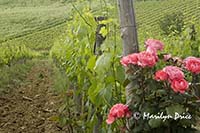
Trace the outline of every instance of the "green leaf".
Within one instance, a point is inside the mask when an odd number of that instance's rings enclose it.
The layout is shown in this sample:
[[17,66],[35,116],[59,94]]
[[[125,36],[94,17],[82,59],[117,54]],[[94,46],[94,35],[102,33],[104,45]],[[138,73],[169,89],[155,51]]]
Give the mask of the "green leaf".
[[160,119],[150,119],[148,123],[149,123],[149,124],[152,128],[156,128],[160,126],[162,124],[162,120]]
[[125,79],[125,71],[123,67],[122,66],[118,66],[116,69],[116,79],[120,84],[124,84],[123,83]]
[[108,83],[114,83],[115,81],[114,77],[113,76],[109,76],[105,78],[106,83],[110,84]]
[[176,105],[172,105],[168,107],[166,107],[166,111],[168,115],[170,115],[174,117],[174,116],[176,112],[180,114],[182,114],[185,110],[183,106],[184,105],[177,104]]
[[99,57],[96,62],[94,69],[97,73],[101,73],[109,69],[110,69],[111,63],[111,59],[112,55],[109,53],[105,53]]
[[156,96],[162,97],[162,96],[167,94],[166,90],[162,89],[160,89],[156,91]]
[[124,82],[123,81],[123,86],[126,87],[131,81],[130,80],[126,78]]
[[105,94],[110,92],[106,92],[105,87],[105,85],[103,84],[98,84],[97,86],[97,83],[95,83],[92,85],[91,86],[88,91],[88,94],[89,98],[93,104],[97,106],[97,107],[101,105],[104,101],[101,99],[105,99],[109,100],[109,94]]
[[94,67],[96,62],[96,58],[97,57],[93,56],[89,58],[91,59],[88,60],[87,67],[88,69],[93,70]]
[[100,99],[104,99],[106,103],[110,103],[112,96],[112,90],[111,86],[106,88],[105,88],[101,90],[100,90],[99,94],[100,92],[100,97],[103,97]]
[[88,91],[88,96],[91,102],[96,105],[97,104],[98,104],[96,101],[96,95],[98,94],[96,94],[99,88],[97,87],[97,83],[93,81],[93,82]]

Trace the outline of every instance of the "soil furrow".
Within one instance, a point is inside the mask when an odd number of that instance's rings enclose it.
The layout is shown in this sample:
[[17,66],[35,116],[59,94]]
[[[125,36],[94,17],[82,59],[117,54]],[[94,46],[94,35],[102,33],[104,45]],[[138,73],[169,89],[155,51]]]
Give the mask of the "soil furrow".
[[52,90],[52,81],[53,67],[46,61],[40,61],[32,67],[31,71],[27,74],[27,78],[19,88],[13,88],[11,92],[7,94],[1,94],[0,97],[0,133],[62,133],[62,132],[58,125],[59,124],[52,120],[58,115],[58,106],[61,101],[58,95],[55,94]]

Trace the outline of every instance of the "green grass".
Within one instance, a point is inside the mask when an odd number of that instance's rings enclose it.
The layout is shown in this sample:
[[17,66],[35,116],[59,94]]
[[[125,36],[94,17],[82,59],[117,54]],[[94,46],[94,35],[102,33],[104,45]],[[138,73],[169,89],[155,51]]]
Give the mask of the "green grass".
[[69,87],[70,86],[69,83],[70,83],[64,70],[62,70],[56,66],[53,62],[53,60],[50,60],[51,63],[54,64],[53,67],[54,71],[53,72],[53,78],[52,76],[53,82],[53,89],[57,92],[61,92],[59,93],[63,92],[67,92],[66,91]]
[[21,62],[16,63],[11,66],[10,67],[5,65],[6,66],[1,67],[0,72],[0,93],[2,92],[9,91],[15,87],[15,88],[21,84],[19,83],[22,83],[25,79],[28,72],[31,68],[36,62],[35,58],[34,60],[29,60],[24,62],[24,60],[19,61]]

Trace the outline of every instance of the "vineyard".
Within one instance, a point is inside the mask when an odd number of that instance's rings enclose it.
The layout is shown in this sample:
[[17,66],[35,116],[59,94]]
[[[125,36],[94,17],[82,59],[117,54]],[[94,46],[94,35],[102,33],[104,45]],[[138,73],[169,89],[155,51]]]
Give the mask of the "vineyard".
[[63,13],[64,11],[65,13],[68,8],[67,7],[63,5],[58,7],[59,6],[53,5],[46,5],[34,6],[34,3],[31,5],[23,7],[22,5],[25,4],[25,5],[27,4],[22,2],[22,4],[20,5],[15,6],[13,5],[9,5],[9,3],[2,3],[2,6],[0,10],[1,12],[1,23],[0,42],[4,42],[11,39],[20,37],[34,32],[35,31],[39,31],[50,28],[60,24],[66,21],[67,17],[67,14]]
[[[145,132],[181,133],[199,130],[199,101],[200,93],[198,93],[199,84],[200,52],[200,0],[155,0],[133,1],[136,22],[136,26],[127,25],[123,26],[119,16],[120,1],[112,0],[89,0],[85,1],[79,0],[74,1],[64,0],[0,0],[0,107],[0,132],[4,133],[11,132],[42,132],[56,133],[64,132],[75,133],[84,132],[88,133],[92,132],[96,133],[103,132],[132,132],[136,133]],[[137,118],[134,113],[143,112],[160,113],[160,111],[167,115],[172,117],[174,112],[182,113],[189,112],[193,117],[189,120],[177,120],[165,119],[164,121],[157,119],[144,120]],[[138,55],[133,55],[129,57],[124,50],[126,46],[121,43],[127,38],[122,35],[127,31],[119,30],[127,27],[137,29],[139,51],[135,51]],[[150,64],[135,63],[132,58],[139,58],[143,53],[151,51],[156,59],[152,59]],[[170,68],[179,73],[174,76],[181,75],[177,78],[172,78],[165,70],[166,65],[173,65],[181,69]],[[152,78],[159,70],[168,74],[168,78],[160,77],[156,75]],[[184,67],[190,59],[189,57],[194,57],[192,61],[197,63],[189,69],[188,65]],[[156,38],[158,46],[152,50],[148,42],[154,42]],[[175,80],[183,82],[178,90],[174,84]],[[166,27],[169,34],[165,34]],[[28,110],[24,110],[23,103]],[[132,89],[132,91],[127,91],[127,88]],[[113,115],[115,111],[119,114]],[[150,55],[146,55],[150,59]],[[185,89],[186,85],[189,89]],[[14,118],[12,121],[10,117]]]
[[165,14],[173,13],[181,11],[184,13],[184,18],[186,23],[190,21],[192,19],[197,22],[198,22],[200,15],[199,17],[200,10],[199,5],[200,7],[200,2],[197,0],[186,0],[188,1],[179,0],[173,1],[175,0],[169,0],[165,1],[151,1],[143,2],[136,4],[136,17],[139,28],[142,30],[138,32],[141,33],[145,32],[144,31],[143,29],[144,29],[149,32],[155,34],[153,31],[157,30],[159,27],[158,23],[160,19],[162,19],[163,18]]

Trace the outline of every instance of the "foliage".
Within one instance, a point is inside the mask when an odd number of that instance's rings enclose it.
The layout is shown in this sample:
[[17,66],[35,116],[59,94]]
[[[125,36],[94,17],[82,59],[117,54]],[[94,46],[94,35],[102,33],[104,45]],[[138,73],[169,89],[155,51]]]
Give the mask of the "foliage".
[[0,52],[1,50],[0,57],[0,66],[5,65],[9,65],[12,63],[10,62],[16,61],[22,59],[24,59],[36,57],[41,55],[37,52],[31,50],[27,48],[23,45],[18,46],[18,45],[8,45],[0,47]]
[[168,14],[164,16],[164,18],[160,21],[160,25],[159,23],[161,29],[165,35],[174,34],[180,34],[183,30],[184,26],[184,22],[183,20],[184,18],[183,13],[179,12],[176,13]]
[[[166,45],[165,46],[165,50],[163,51],[170,53],[175,56],[178,56],[184,58],[189,55],[193,55],[199,57],[200,48],[199,46],[200,40],[199,36],[200,32],[200,26],[197,24],[194,25],[195,29],[195,33],[193,31],[191,27],[191,26],[185,28],[182,33],[178,36],[173,36],[163,37],[164,41]],[[191,40],[194,33],[196,37],[195,36],[195,40]],[[192,25],[194,24],[189,24]]]
[[[116,55],[121,52],[121,47],[115,47],[120,45],[119,37],[117,37],[116,30],[116,22],[111,18],[101,22],[107,25],[106,29],[102,30],[103,34],[107,36],[107,38],[101,48],[103,52],[104,51],[102,55],[98,56],[93,54],[93,50],[95,39],[95,33],[97,24],[91,11],[86,8],[79,13],[75,11],[74,13],[73,19],[67,23],[67,37],[63,40],[59,40],[52,48],[50,54],[58,66],[59,66],[66,71],[67,77],[71,83],[70,88],[68,91],[72,91],[74,95],[73,96],[74,101],[71,103],[75,104],[74,108],[70,108],[65,106],[64,112],[68,110],[76,110],[74,114],[79,114],[79,116],[73,117],[72,121],[66,121],[66,123],[72,126],[75,130],[80,131],[84,128],[85,132],[92,132],[94,127],[98,125],[98,122],[101,118],[103,121],[99,124],[101,131],[107,130],[107,126],[104,122],[106,118],[104,115],[110,105],[114,103],[119,99],[124,102],[124,94],[122,93],[123,87],[122,85],[124,77],[123,69],[119,62],[120,58]],[[81,102],[77,101],[76,97],[80,98]],[[68,115],[61,119],[72,117]]]

